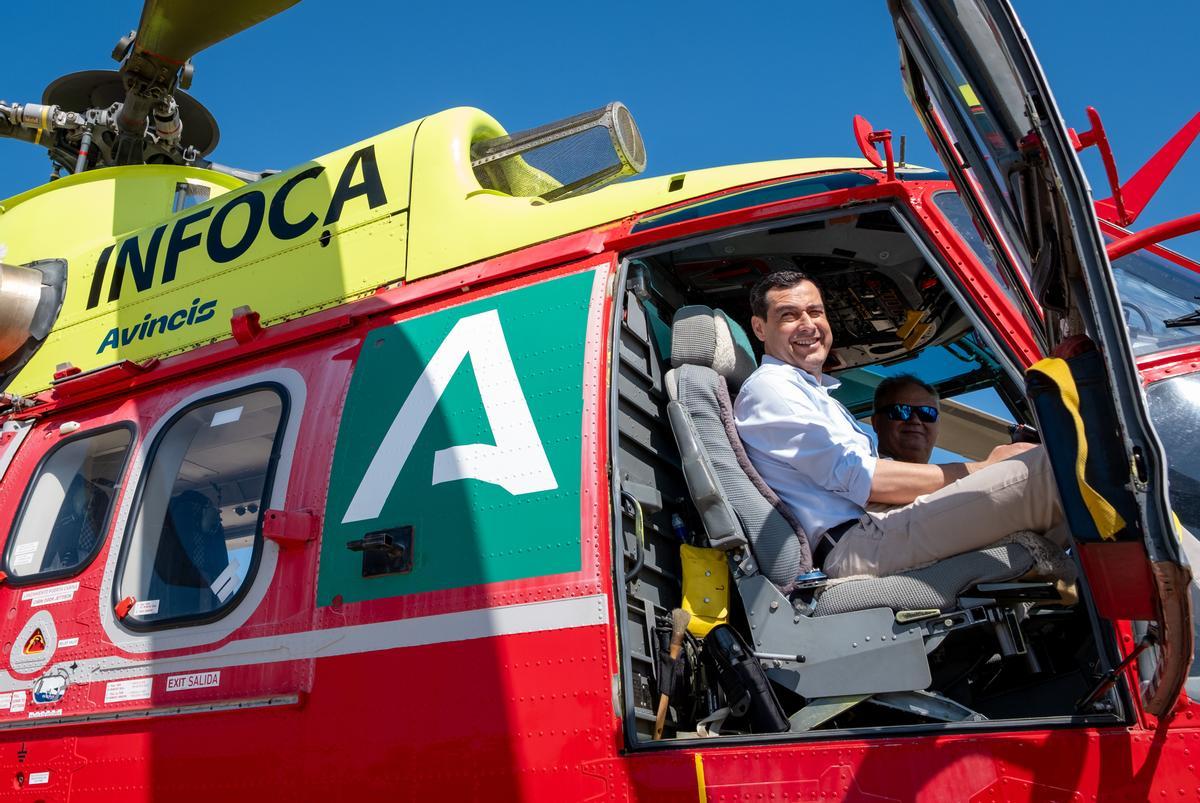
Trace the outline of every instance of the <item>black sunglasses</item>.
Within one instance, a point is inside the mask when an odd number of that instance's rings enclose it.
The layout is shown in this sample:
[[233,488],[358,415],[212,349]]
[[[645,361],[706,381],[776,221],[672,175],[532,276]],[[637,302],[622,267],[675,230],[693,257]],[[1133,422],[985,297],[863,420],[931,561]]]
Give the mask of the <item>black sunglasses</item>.
[[879,412],[885,413],[888,419],[894,421],[909,421],[915,413],[920,422],[933,423],[937,421],[939,416],[939,411],[935,406],[922,405],[918,406],[897,403],[885,406]]

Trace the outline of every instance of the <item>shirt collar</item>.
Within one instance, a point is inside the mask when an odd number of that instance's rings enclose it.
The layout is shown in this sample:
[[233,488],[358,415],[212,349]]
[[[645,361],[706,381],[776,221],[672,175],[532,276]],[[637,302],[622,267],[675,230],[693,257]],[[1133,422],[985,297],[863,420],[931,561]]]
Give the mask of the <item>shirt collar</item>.
[[803,369],[793,365],[784,362],[770,355],[763,354],[762,365],[777,365],[792,369],[809,383],[830,390],[835,390],[841,386],[841,382],[835,378],[827,374],[823,374],[819,381],[811,374]]

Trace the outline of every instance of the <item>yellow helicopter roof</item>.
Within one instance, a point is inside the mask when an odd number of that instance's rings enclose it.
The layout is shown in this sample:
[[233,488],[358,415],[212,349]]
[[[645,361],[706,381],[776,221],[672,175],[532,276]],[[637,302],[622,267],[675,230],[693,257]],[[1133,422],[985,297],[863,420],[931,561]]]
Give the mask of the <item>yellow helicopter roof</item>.
[[230,336],[229,317],[234,308],[248,304],[267,325],[362,297],[385,285],[419,279],[695,197],[784,176],[872,167],[862,158],[798,159],[706,169],[676,175],[628,181],[553,203],[482,188],[471,166],[470,145],[506,133],[494,119],[477,109],[457,108],[417,120],[253,183],[199,168],[159,165],[106,168],[68,177],[0,202],[0,252],[10,265],[57,257],[68,262],[67,296],[52,334],[9,389],[23,394],[47,388],[56,365],[67,361],[84,371],[117,361],[162,357]]

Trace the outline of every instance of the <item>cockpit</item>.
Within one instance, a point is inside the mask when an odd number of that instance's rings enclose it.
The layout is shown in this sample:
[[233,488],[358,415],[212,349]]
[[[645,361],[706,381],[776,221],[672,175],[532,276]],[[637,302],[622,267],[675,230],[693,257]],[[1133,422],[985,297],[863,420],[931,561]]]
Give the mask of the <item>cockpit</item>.
[[[701,409],[687,413],[692,422],[681,424],[685,377],[673,341],[681,315],[727,317],[733,344],[722,345],[722,325],[715,326],[715,370],[731,399],[741,378],[719,366],[721,349],[752,349],[755,364],[763,354],[750,333],[749,289],[763,274],[797,269],[818,281],[833,330],[833,347],[824,369],[842,382],[835,394],[862,423],[871,417],[873,389],[890,374],[915,373],[936,388],[942,400],[943,427],[934,461],[979,459],[1034,423],[1016,351],[906,206],[886,202],[742,226],[627,254],[615,362],[614,478],[619,478],[619,537],[628,722],[634,742],[767,733],[800,735],[862,728],[1098,721],[1118,721],[1129,709],[1111,686],[1094,693],[1109,655],[1096,613],[1078,590],[1075,556],[1039,546],[1002,546],[962,572],[964,584],[918,606],[892,583],[888,590],[821,581],[819,572],[787,582],[764,579],[753,536],[738,539],[758,526],[725,475],[736,463],[737,442],[728,456],[712,454],[705,438],[721,438],[720,423]],[[671,613],[681,608],[700,618],[681,639]],[[759,682],[742,675],[739,686],[722,679],[754,663],[764,669]],[[731,592],[714,608],[714,589],[727,570]],[[670,691],[669,715],[657,710],[662,690]],[[694,574],[698,554],[708,561],[699,585]],[[738,702],[739,692],[757,685],[765,688]],[[722,497],[726,506],[725,520],[714,514]],[[913,582],[937,586],[927,573]],[[992,285],[987,292],[1002,298],[1004,288]],[[741,640],[735,650],[720,643]]]

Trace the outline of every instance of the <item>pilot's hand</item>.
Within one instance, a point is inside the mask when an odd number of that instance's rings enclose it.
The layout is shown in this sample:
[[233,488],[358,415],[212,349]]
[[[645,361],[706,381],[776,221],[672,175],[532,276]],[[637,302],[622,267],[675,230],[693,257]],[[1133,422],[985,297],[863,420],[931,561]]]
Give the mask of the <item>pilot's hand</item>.
[[1021,442],[1004,444],[995,447],[989,455],[985,463],[990,465],[1000,461],[1013,458],[1020,454],[1039,447],[1037,444]]

